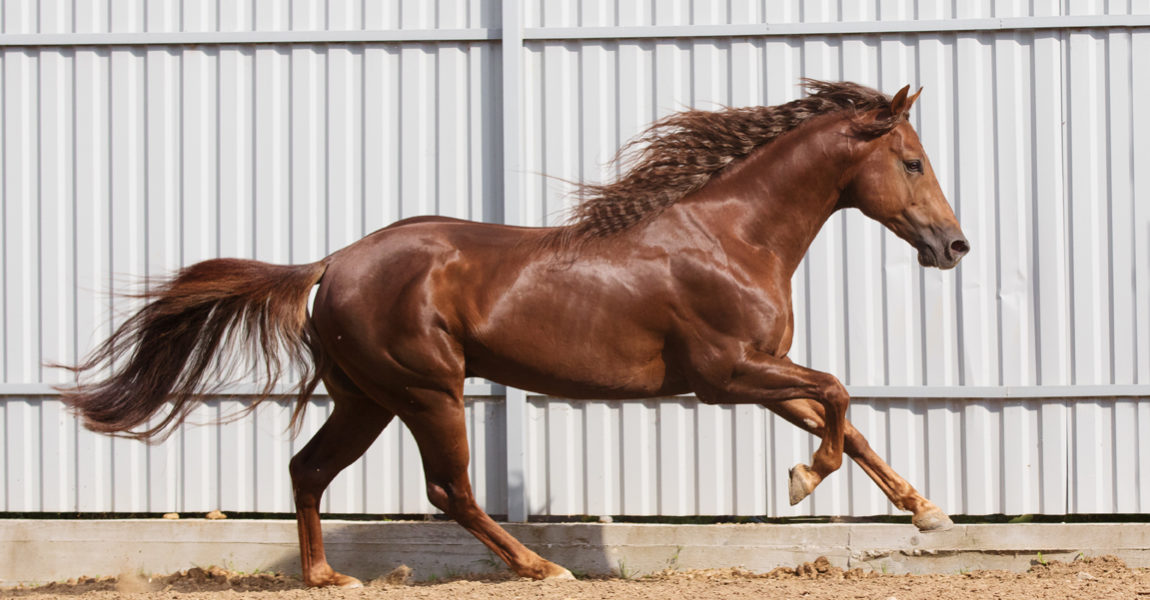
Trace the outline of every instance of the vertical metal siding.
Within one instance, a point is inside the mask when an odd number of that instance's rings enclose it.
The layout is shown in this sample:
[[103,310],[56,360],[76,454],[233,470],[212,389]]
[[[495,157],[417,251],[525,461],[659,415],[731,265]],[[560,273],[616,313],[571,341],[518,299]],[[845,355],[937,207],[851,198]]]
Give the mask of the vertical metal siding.
[[[1141,165],[1150,160],[1150,123],[1133,99],[1149,95],[1150,39],[1146,26],[668,38],[626,35],[642,27],[860,23],[1150,13],[1146,3],[1026,2],[697,2],[523,1],[523,25],[530,30],[522,48],[503,49],[497,41],[328,42],[0,46],[0,503],[0,512],[139,512],[224,510],[291,512],[287,461],[331,411],[329,398],[314,398],[301,437],[287,439],[288,404],[271,402],[244,419],[218,426],[186,426],[155,447],[83,431],[47,388],[66,379],[44,362],[74,362],[138,303],[109,295],[137,279],[218,255],[294,263],[317,259],[398,218],[428,213],[539,225],[559,222],[572,201],[568,181],[600,181],[616,175],[608,162],[618,147],[658,117],[685,107],[782,103],[796,96],[798,77],[851,79],[892,91],[906,83],[927,87],[912,117],[975,250],[955,273],[922,270],[905,243],[855,212],[834,216],[795,277],[795,360],[836,374],[860,390],[849,415],[880,455],[929,497],[953,514],[1150,511],[1150,449],[1138,433],[1150,430],[1150,401],[1136,397],[962,397],[962,390],[1150,384],[1150,183]],[[817,441],[760,407],[703,406],[684,398],[628,402],[577,402],[529,396],[526,411],[527,460],[523,492],[529,514],[738,515],[869,515],[895,512],[865,474],[851,463],[797,508],[786,502],[786,469],[809,459]],[[160,3],[16,0],[0,9],[2,35],[22,34],[411,31],[484,30],[501,27],[501,5],[488,1]],[[334,481],[322,510],[339,513],[429,513],[416,445],[404,427],[393,424],[367,454]],[[483,507],[504,514],[519,482],[509,492],[504,398],[486,395],[468,401],[473,485]],[[522,144],[522,209],[505,217],[503,143]],[[210,398],[191,418],[206,423],[244,408],[246,398]],[[547,40],[547,32],[572,27],[621,27],[617,37]],[[522,88],[522,114],[505,114],[501,97],[507,77]],[[522,53],[522,73],[500,72],[507,51]],[[524,139],[502,140],[504,118],[518,119]],[[905,393],[916,386],[945,386],[951,398]]]
[[[431,213],[492,220],[502,215],[490,207],[501,192],[490,124],[499,122],[497,97],[489,85],[499,51],[489,43],[331,44],[4,48],[0,60],[3,77],[0,166],[3,170],[3,342],[0,354],[4,385],[50,384],[66,382],[64,373],[41,366],[46,361],[72,362],[100,340],[136,301],[108,296],[146,274],[163,274],[189,263],[216,256],[244,256],[279,262],[315,260],[398,218]],[[287,461],[331,412],[328,398],[313,399],[302,436],[291,442],[285,433],[290,407],[274,403],[239,421],[215,427],[186,426],[155,447],[83,431],[56,399],[38,390],[32,397],[6,391],[0,405],[1,511],[153,512],[222,509],[291,512]],[[480,3],[444,3],[428,14],[420,1],[390,15],[355,9],[245,4],[217,15],[211,2],[149,6],[145,27],[142,3],[100,4],[70,4],[40,7],[55,18],[41,20],[41,32],[94,31],[185,31],[309,29],[465,26],[490,21],[490,7]],[[416,446],[404,428],[389,428],[365,458],[334,481],[323,508],[330,512],[429,513]],[[495,512],[503,512],[506,495],[500,398],[475,398],[468,405],[476,495]],[[190,420],[206,423],[242,409],[244,398],[218,398],[195,410]],[[5,3],[4,33],[37,32],[20,3]]]

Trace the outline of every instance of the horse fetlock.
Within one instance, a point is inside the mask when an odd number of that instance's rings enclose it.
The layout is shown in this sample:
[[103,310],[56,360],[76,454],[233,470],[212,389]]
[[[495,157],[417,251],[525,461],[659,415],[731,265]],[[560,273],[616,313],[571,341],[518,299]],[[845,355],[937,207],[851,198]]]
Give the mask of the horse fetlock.
[[789,486],[789,501],[792,506],[803,500],[811,493],[821,480],[819,476],[807,466],[801,463],[794,466],[789,473],[790,477]]
[[843,460],[843,456],[842,452],[832,452],[828,451],[822,456],[820,461],[816,457],[816,462],[812,466],[812,470],[819,475],[819,480],[838,470],[842,466]]

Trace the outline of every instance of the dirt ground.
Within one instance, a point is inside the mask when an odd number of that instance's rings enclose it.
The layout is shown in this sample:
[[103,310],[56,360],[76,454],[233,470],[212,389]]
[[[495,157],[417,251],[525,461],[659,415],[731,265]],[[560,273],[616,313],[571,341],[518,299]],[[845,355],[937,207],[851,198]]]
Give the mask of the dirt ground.
[[1026,573],[982,571],[944,575],[889,575],[855,569],[844,572],[821,559],[792,568],[781,567],[767,574],[756,574],[738,569],[673,571],[633,579],[597,578],[558,582],[538,582],[503,576],[486,575],[448,581],[412,583],[410,571],[398,570],[357,590],[304,589],[298,579],[271,573],[241,574],[214,568],[198,569],[147,579],[134,575],[99,579],[84,577],[39,587],[0,590],[0,597],[123,600],[151,599],[216,600],[288,598],[293,599],[347,599],[370,598],[395,599],[544,599],[565,600],[613,598],[686,600],[695,598],[836,600],[845,599],[907,600],[1040,599],[1150,599],[1150,569],[1130,569],[1115,557],[1096,557],[1065,563],[1036,564]]

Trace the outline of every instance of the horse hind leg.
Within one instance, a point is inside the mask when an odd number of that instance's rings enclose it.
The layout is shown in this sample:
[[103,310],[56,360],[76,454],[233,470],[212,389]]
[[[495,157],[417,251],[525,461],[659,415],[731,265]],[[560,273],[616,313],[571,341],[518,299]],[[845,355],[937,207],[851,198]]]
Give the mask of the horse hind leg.
[[319,507],[321,496],[336,475],[363,454],[392,419],[394,415],[374,402],[347,381],[336,382],[333,377],[324,377],[325,384],[335,403],[331,416],[300,452],[291,459],[290,468],[296,507],[303,580],[307,586],[362,587],[358,579],[336,572],[327,562],[323,543]]
[[404,422],[411,431],[420,449],[427,483],[427,495],[432,504],[459,523],[498,556],[519,576],[537,579],[575,579],[570,571],[541,557],[524,546],[487,515],[475,502],[468,474],[469,453],[462,398],[428,390],[409,390],[414,402],[422,409],[412,416],[405,415]]

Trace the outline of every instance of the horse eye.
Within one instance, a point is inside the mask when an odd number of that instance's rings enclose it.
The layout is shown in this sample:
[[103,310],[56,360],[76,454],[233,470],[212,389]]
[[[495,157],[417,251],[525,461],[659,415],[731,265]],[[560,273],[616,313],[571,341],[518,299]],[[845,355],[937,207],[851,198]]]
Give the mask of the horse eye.
[[917,173],[921,174],[923,171],[922,163],[921,160],[916,159],[904,161],[904,165],[907,171],[913,173]]

